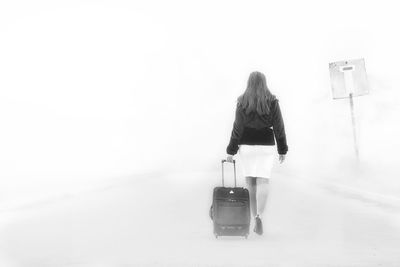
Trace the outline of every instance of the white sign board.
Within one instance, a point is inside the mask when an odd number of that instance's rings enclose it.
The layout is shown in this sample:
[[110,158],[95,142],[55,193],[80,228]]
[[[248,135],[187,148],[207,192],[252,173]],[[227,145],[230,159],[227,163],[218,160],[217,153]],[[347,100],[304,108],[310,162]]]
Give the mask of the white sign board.
[[348,98],[350,95],[354,96],[358,96],[365,95],[369,93],[369,85],[365,68],[365,64],[364,59],[353,59],[353,60],[333,62],[334,63],[329,63],[330,76],[333,96],[334,99],[344,98]]

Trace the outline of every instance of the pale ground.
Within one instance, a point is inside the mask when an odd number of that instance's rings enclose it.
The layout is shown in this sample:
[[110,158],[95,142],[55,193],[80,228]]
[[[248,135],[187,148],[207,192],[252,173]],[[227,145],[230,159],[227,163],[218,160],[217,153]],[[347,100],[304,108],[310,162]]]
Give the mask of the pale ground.
[[117,179],[113,182],[98,188],[10,210],[3,210],[0,231],[0,265],[8,267],[87,266],[116,266],[120,267],[137,266],[400,266],[400,229],[399,210],[392,207],[380,206],[343,195],[337,191],[333,193],[309,181],[299,180],[276,174],[264,220],[265,235],[261,237],[251,233],[248,240],[241,238],[226,238],[215,239],[212,233],[212,225],[208,216],[212,187],[219,184],[219,173],[181,173],[164,176],[156,175],[140,180],[130,177]]

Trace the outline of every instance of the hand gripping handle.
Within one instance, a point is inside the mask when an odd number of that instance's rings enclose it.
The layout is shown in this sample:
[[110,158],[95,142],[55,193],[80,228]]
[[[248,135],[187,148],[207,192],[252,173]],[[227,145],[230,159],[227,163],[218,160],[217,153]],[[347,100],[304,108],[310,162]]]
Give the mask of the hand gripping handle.
[[[224,158],[222,161],[221,159],[222,167],[222,185],[224,188],[224,163],[229,161],[225,160]],[[233,160],[234,172],[234,177],[235,187],[237,186],[236,183],[236,164],[235,160]]]

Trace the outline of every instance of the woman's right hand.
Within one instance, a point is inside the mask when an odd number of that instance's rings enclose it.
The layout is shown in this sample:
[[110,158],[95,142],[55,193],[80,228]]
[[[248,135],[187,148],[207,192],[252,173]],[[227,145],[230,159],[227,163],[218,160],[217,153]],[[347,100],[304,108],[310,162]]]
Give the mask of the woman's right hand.
[[286,156],[285,154],[280,154],[279,157],[279,161],[281,165],[285,160]]

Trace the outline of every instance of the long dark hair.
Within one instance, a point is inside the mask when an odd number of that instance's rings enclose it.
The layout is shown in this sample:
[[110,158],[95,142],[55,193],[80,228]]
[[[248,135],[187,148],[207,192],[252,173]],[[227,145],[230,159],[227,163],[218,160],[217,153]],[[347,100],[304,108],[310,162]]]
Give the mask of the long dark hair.
[[238,98],[238,104],[245,110],[246,114],[248,114],[254,111],[260,115],[270,114],[270,106],[272,101],[276,98],[270,91],[267,86],[266,81],[265,75],[261,72],[255,71],[250,74],[245,92]]

